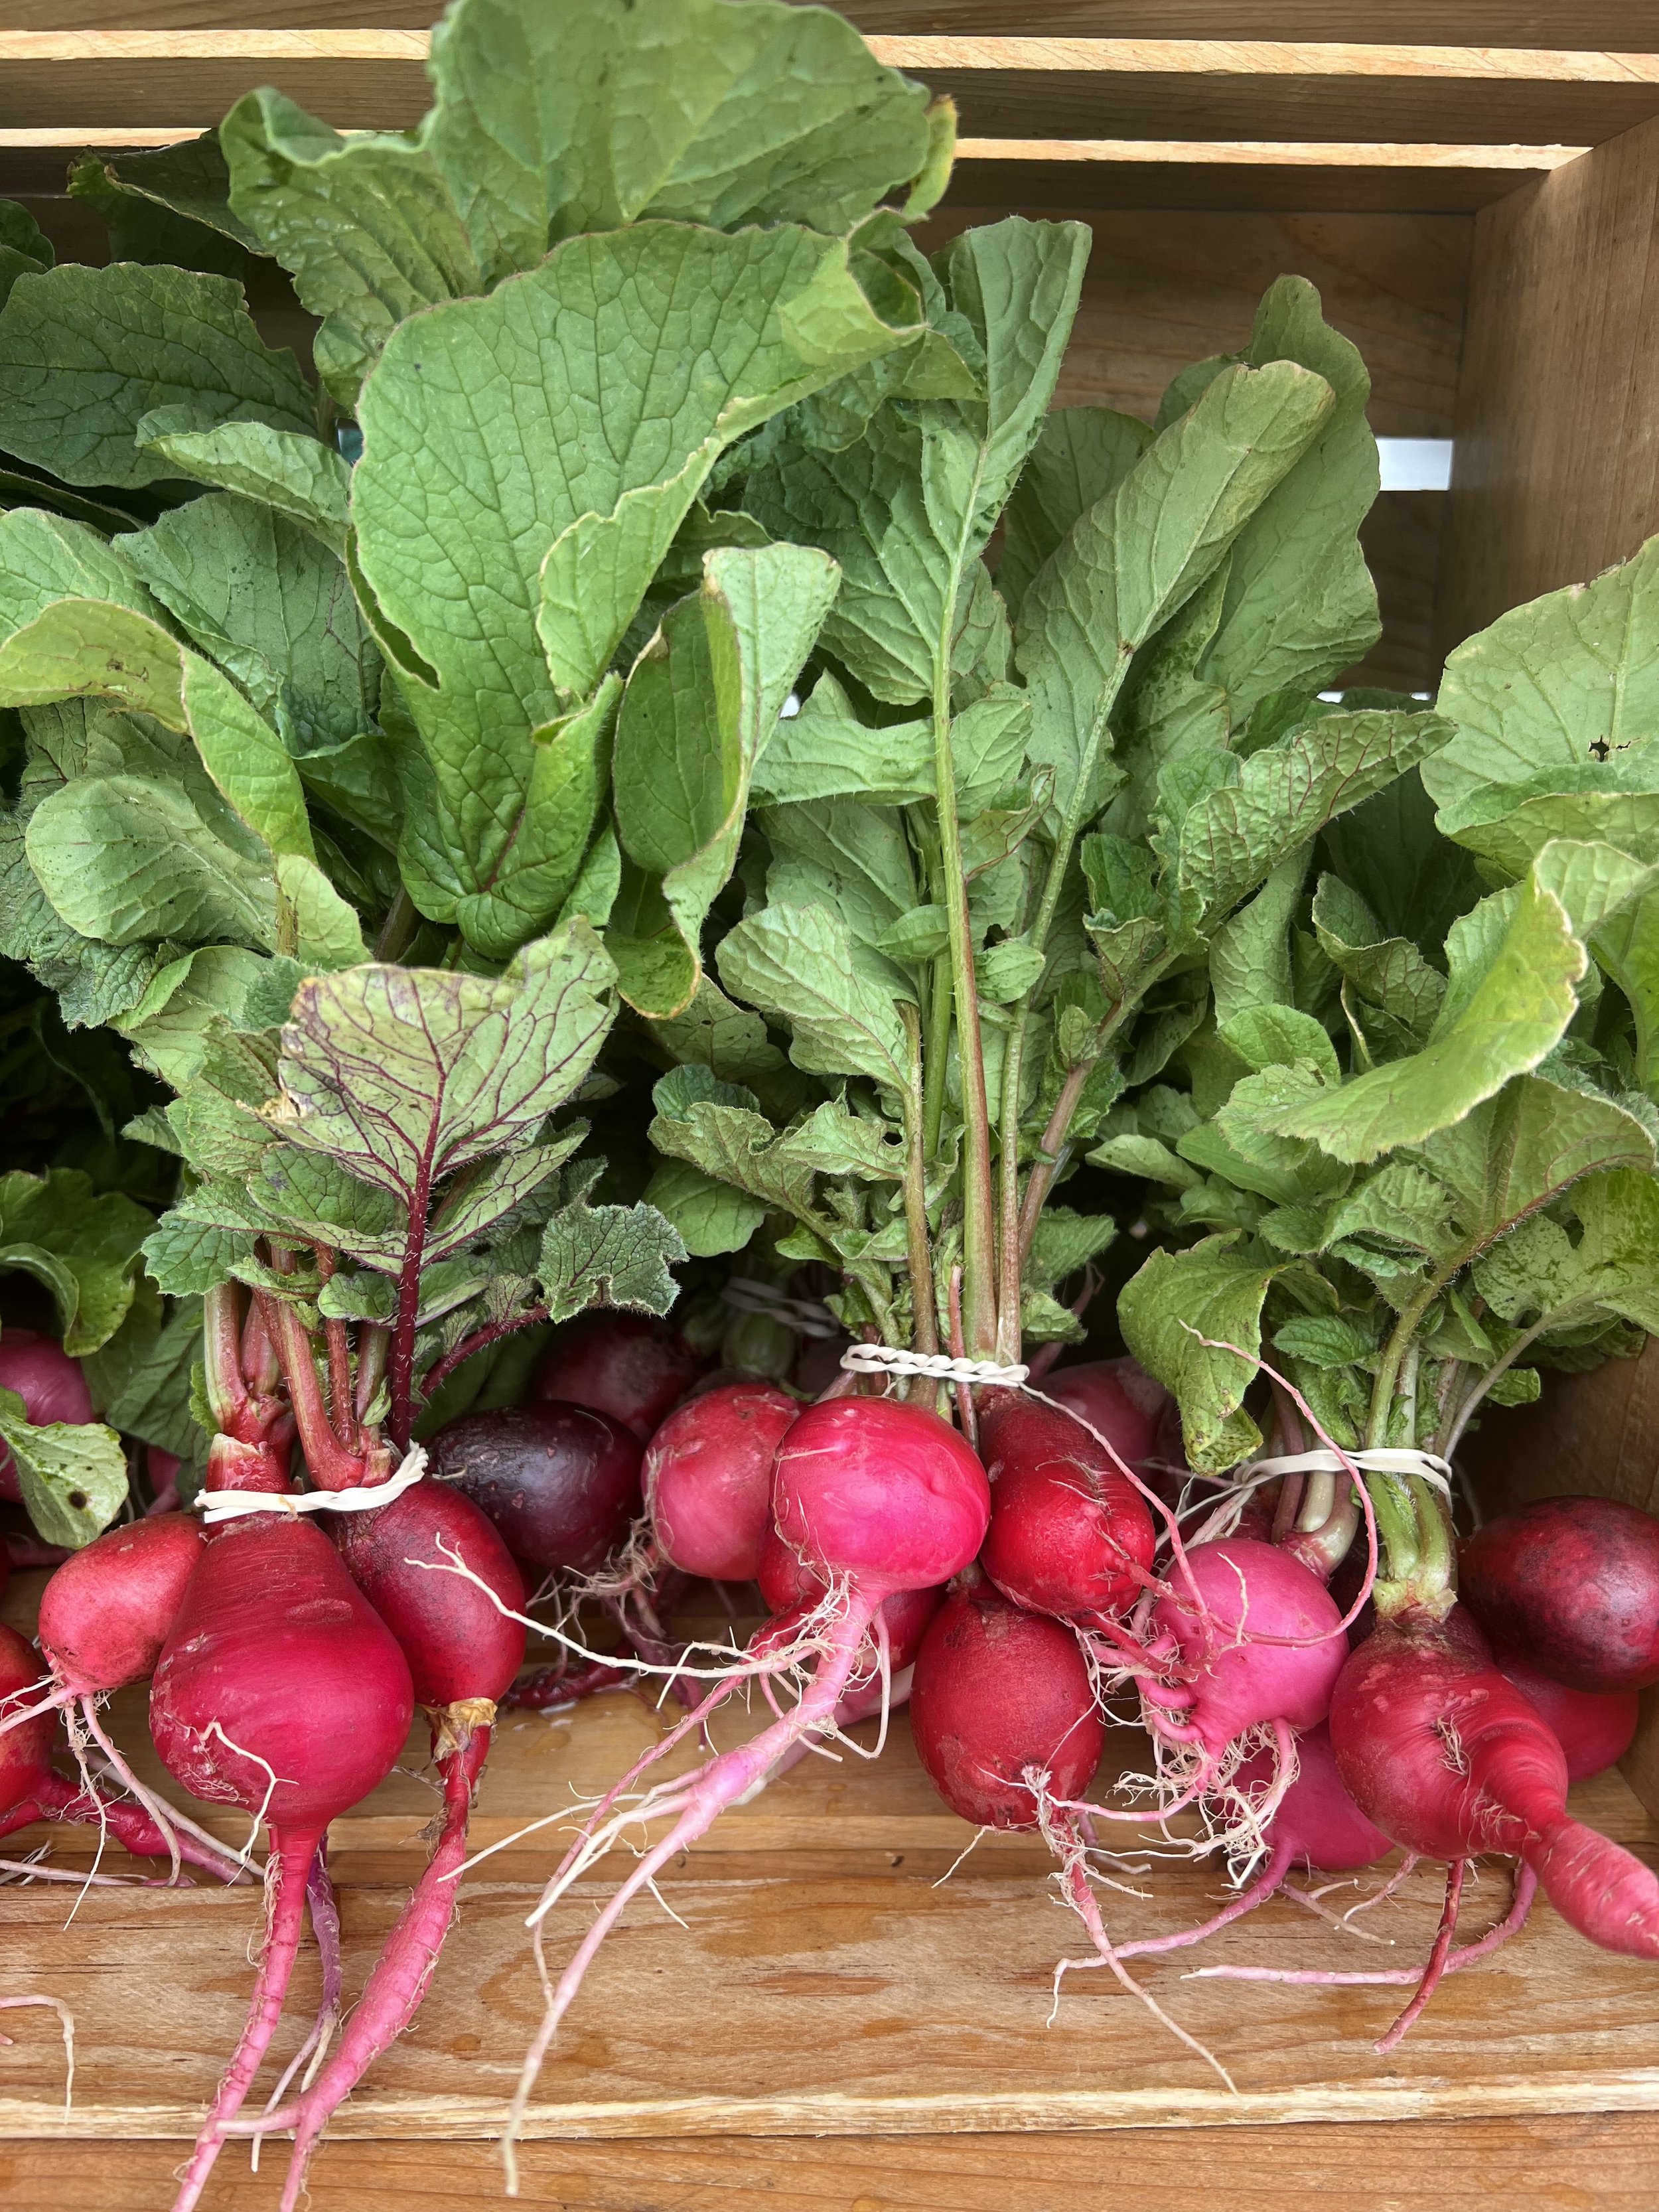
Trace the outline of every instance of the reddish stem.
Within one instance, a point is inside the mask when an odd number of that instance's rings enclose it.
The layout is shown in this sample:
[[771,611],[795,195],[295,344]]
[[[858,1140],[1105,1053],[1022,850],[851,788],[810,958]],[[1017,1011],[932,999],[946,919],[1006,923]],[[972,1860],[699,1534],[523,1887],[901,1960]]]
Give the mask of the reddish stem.
[[400,1273],[398,1311],[390,1352],[388,1366],[391,1401],[389,1426],[398,1451],[406,1453],[410,1447],[414,1390],[414,1359],[419,1309],[422,1269],[432,1188],[432,1167],[429,1154],[422,1155],[409,1203],[407,1245]]
[[[329,1381],[328,1407],[331,1428],[347,1449],[356,1453],[360,1448],[355,1414],[350,1355],[346,1323],[337,1317],[324,1317],[323,1325],[326,1346]],[[331,1248],[319,1243],[313,1248],[321,1283],[326,1284],[337,1272],[337,1257]]]
[[521,1314],[475,1331],[441,1358],[421,1381],[422,1396],[428,1401],[457,1369],[474,1355],[516,1331],[549,1320],[546,1308],[538,1306]]
[[265,1326],[276,1349],[299,1431],[307,1465],[313,1480],[322,1487],[334,1491],[362,1483],[364,1469],[362,1456],[347,1449],[335,1432],[325,1406],[308,1336],[291,1305],[262,1290],[254,1293]]

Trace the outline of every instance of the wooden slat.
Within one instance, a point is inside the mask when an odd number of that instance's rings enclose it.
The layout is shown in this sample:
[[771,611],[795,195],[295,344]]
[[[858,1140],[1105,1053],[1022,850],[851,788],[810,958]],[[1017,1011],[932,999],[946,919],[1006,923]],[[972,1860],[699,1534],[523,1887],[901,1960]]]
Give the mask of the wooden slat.
[[1024,206],[1035,210],[1247,210],[1290,214],[1470,215],[1508,195],[1533,175],[1549,173],[1560,149],[1502,149],[1504,166],[1445,160],[1400,160],[1425,149],[1390,147],[1365,159],[1366,149],[1343,149],[1340,160],[1327,160],[1300,147],[1231,149],[1193,145],[1173,159],[1170,149],[1142,147],[1112,159],[1077,158],[1079,149],[1068,146],[1066,157],[1014,157],[988,150],[997,142],[981,141],[956,167],[945,205]]
[[[568,2212],[1054,2212],[1057,2205],[1133,2204],[1135,2212],[1192,2212],[1199,2202],[1255,2212],[1493,2212],[1493,2207],[1546,2207],[1586,2212],[1649,2212],[1659,2196],[1659,2120],[1650,2115],[1395,2124],[1386,2133],[1352,2125],[1212,2131],[1203,2139],[1201,2166],[1189,2137],[1147,2130],[1103,2136],[957,2136],[940,2139],[750,2139],[743,2145],[679,2142],[526,2145],[521,2155],[523,2203]],[[368,2144],[326,2141],[309,2172],[308,2212],[453,2212],[499,2202],[501,2169],[493,2148],[469,2143]],[[156,2212],[173,2190],[176,2144],[0,2144],[0,2198],[11,2212]],[[273,2212],[281,2146],[271,2147],[257,2177],[240,2151],[222,2157],[203,2202],[203,2212]]]
[[[1600,142],[1659,112],[1659,60],[1638,53],[1210,40],[875,38],[878,55],[957,97],[969,137],[1273,141],[1580,146]],[[267,80],[337,128],[405,127],[426,108],[425,33],[410,29],[360,28],[0,32],[0,128],[170,126],[212,121],[250,84]]]
[[1496,204],[1479,217],[1461,393],[1439,632],[1447,647],[1537,592],[1589,577],[1632,552],[1659,524],[1659,124],[1646,125]]
[[[1243,20],[1255,40],[1554,48],[1576,51],[1659,49],[1659,0],[1579,0],[1565,8],[1556,0],[1370,0],[1358,8],[1349,0],[1255,0]],[[842,11],[871,35],[1055,36],[1231,40],[1239,35],[1242,16],[1237,0],[847,0]],[[0,27],[29,29],[337,26],[344,15],[353,26],[426,27],[438,10],[431,0],[3,0]]]

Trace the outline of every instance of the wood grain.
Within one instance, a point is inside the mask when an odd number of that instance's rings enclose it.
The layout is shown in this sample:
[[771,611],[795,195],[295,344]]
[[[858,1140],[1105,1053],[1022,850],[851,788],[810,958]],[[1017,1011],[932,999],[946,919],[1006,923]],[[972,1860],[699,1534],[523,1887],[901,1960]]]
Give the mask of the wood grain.
[[1478,218],[1438,629],[1448,648],[1509,608],[1546,590],[1586,579],[1632,552],[1659,524],[1659,125],[1647,124],[1497,204]]
[[[1468,216],[1488,206],[1550,169],[1541,160],[1535,172],[1510,166],[1400,161],[1396,147],[1371,160],[1308,161],[1303,149],[1255,147],[1238,155],[1224,148],[1204,148],[1201,157],[1160,148],[1156,159],[1136,158],[1062,159],[1048,152],[987,151],[981,140],[978,150],[958,161],[945,204],[1043,210],[1255,211]],[[0,181],[12,157],[0,149]]]
[[[1659,112],[1659,58],[1636,52],[1244,40],[913,37],[872,39],[878,57],[957,99],[965,137],[999,138],[1407,142],[1452,145],[1594,145]],[[252,83],[268,82],[339,128],[405,127],[428,105],[424,31],[386,27],[0,30],[0,128],[199,125],[216,118]]]
[[[1189,2137],[1152,2132],[921,2139],[749,2139],[741,2143],[652,2142],[526,2145],[521,2154],[522,2203],[558,2212],[1054,2212],[1056,2205],[1133,2203],[1136,2212],[1191,2212],[1199,2200],[1238,2212],[1465,2212],[1522,2205],[1565,2212],[1647,2212],[1659,2196],[1659,2120],[1649,2115],[1595,2116],[1389,2126],[1270,2127],[1206,2135],[1199,2154]],[[489,2146],[456,2143],[365,2144],[329,2140],[311,2168],[310,2212],[453,2212],[500,2202],[500,2161]],[[167,2199],[179,2154],[176,2144],[0,2143],[0,2197],[10,2212],[153,2212]],[[270,2212],[276,2195],[269,2151],[264,2176],[250,2175],[244,2154],[222,2156],[203,2200],[204,2212]]]

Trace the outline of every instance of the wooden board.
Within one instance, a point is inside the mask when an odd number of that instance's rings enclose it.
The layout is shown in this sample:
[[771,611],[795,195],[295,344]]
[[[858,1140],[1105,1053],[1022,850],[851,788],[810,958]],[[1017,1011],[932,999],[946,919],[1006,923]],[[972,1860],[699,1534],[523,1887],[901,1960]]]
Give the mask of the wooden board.
[[[1640,53],[1200,40],[902,37],[872,40],[879,58],[956,97],[968,138],[1413,142],[1440,145],[1588,146],[1659,113],[1659,59]],[[337,128],[404,128],[428,105],[424,31],[392,28],[0,30],[0,129],[200,126],[216,119],[251,83],[270,82]]]
[[[1644,2114],[1391,2125],[1261,2128],[1206,2136],[1200,2156],[1188,2136],[1159,2132],[860,2139],[750,2138],[742,2142],[641,2142],[526,2145],[521,2155],[522,2203],[567,2212],[1056,2212],[1056,2207],[1133,2203],[1136,2212],[1194,2212],[1195,2204],[1224,2203],[1233,2212],[1492,2212],[1495,2206],[1568,2208],[1577,2212],[1649,2212],[1659,2196],[1659,2120]],[[501,2168],[492,2147],[468,2143],[370,2144],[328,2140],[310,2170],[308,2212],[452,2212],[501,2202]],[[0,2198],[10,2212],[155,2212],[169,2199],[177,2144],[0,2143]],[[256,2178],[241,2151],[222,2157],[204,2200],[204,2212],[270,2212],[276,2198],[270,2160]]]
[[1506,609],[1548,589],[1588,578],[1630,553],[1659,526],[1659,125],[1646,125],[1496,204],[1478,218],[1438,629],[1448,648]]
[[[1236,0],[847,0],[841,11],[871,35],[1000,35],[1236,40],[1243,26],[1257,41],[1365,41],[1385,44],[1601,51],[1659,50],[1659,0],[1581,0],[1565,9],[1555,0],[1370,0],[1357,9],[1350,0],[1255,0],[1243,20]],[[3,0],[0,28],[36,29],[245,27],[425,27],[434,19],[434,0]]]

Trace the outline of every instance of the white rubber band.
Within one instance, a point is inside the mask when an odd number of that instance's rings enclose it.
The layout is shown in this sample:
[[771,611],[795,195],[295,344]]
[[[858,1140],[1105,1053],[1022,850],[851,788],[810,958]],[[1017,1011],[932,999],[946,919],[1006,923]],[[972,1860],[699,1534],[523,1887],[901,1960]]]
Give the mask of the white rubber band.
[[422,1445],[411,1449],[393,1474],[381,1485],[293,1494],[270,1493],[230,1490],[200,1493],[197,1502],[206,1527],[257,1514],[285,1513],[293,1518],[320,1512],[349,1512],[378,1510],[392,1501],[424,1477],[428,1456]]
[[1005,1366],[993,1361],[954,1358],[945,1354],[922,1355],[902,1348],[857,1343],[844,1352],[839,1365],[850,1373],[923,1376],[939,1381],[1017,1388],[1024,1384],[1030,1370],[1025,1364]]
[[1240,1484],[1248,1479],[1266,1480],[1278,1475],[1307,1472],[1340,1473],[1357,1467],[1360,1471],[1419,1477],[1451,1498],[1452,1469],[1444,1457],[1415,1448],[1378,1447],[1357,1449],[1345,1455],[1322,1447],[1299,1453],[1261,1458],[1249,1462],[1234,1480]]
[[829,1339],[844,1334],[842,1326],[822,1302],[795,1297],[770,1285],[750,1279],[732,1276],[723,1286],[720,1294],[723,1301],[742,1311],[762,1313],[805,1336]]

